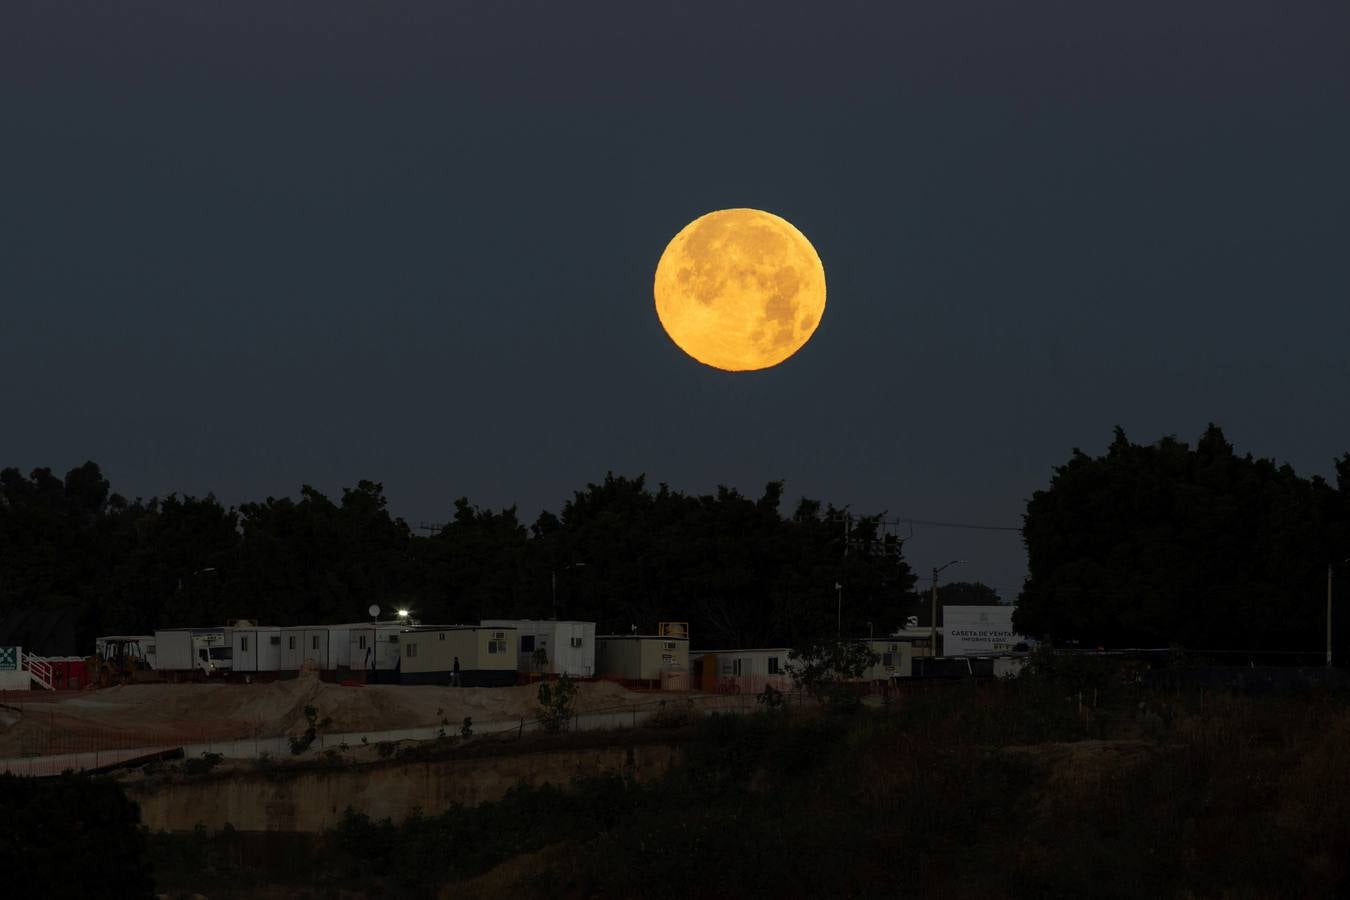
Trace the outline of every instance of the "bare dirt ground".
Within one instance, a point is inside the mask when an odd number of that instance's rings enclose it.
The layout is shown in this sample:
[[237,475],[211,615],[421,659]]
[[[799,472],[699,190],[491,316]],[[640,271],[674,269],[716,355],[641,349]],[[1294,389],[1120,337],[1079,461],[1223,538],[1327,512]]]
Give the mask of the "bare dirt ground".
[[[537,707],[537,686],[489,688],[452,688],[432,686],[371,685],[348,687],[319,681],[312,673],[299,678],[262,684],[156,684],[130,685],[45,697],[35,703],[9,693],[0,706],[0,757],[288,735],[302,733],[306,727],[305,706],[314,706],[320,718],[330,718],[326,731],[336,733],[434,726],[446,720],[456,726],[467,716],[480,723],[532,717]],[[650,701],[652,696],[608,682],[584,682],[579,685],[577,712],[586,713]]]

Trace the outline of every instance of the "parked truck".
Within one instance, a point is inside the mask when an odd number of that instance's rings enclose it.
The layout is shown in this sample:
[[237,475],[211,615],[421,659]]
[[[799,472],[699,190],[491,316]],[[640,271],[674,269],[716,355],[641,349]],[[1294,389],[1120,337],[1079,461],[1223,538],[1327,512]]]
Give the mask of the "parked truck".
[[230,628],[179,628],[155,631],[155,668],[171,680],[189,677],[211,678],[226,675],[232,669],[232,648]]

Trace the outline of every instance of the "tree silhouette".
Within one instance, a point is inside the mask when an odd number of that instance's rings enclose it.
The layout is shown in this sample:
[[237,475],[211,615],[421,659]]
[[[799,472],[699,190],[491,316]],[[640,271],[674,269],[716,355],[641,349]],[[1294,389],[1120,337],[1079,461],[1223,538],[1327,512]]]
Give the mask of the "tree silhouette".
[[1091,458],[1079,450],[1029,502],[1023,529],[1031,571],[1013,621],[1020,632],[1110,646],[1179,644],[1199,650],[1315,650],[1325,639],[1325,575],[1328,562],[1344,556],[1347,513],[1344,459],[1339,493],[1319,478],[1302,479],[1287,465],[1236,454],[1218,427],[1210,424],[1193,449],[1169,436],[1151,445],[1132,444],[1119,428],[1104,457]]

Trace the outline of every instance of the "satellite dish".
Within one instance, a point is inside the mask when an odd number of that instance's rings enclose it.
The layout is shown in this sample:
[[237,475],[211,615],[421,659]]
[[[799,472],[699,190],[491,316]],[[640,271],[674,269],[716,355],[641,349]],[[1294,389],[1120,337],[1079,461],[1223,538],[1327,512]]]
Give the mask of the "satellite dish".
[[368,609],[368,614],[373,618],[378,618],[380,611],[380,607],[377,605],[371,605]]

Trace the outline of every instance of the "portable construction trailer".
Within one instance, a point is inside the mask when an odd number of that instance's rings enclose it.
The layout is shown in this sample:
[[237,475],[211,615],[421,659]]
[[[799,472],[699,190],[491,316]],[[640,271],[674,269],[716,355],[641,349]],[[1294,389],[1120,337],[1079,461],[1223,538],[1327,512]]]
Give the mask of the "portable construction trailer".
[[[490,619],[480,622],[483,627],[509,627],[515,629],[515,665],[518,672],[588,678],[595,674],[595,623],[575,621]],[[534,661],[539,651],[543,651],[544,662],[542,666]]]
[[328,663],[326,667],[335,670],[343,670],[352,668],[351,642],[350,638],[352,629],[363,627],[358,623],[354,624],[349,623],[325,626],[328,633]]
[[605,635],[596,638],[596,672],[598,676],[633,682],[660,684],[664,674],[674,669],[687,671],[689,664],[689,638],[672,635],[634,635]]
[[321,670],[330,670],[334,668],[330,658],[330,635],[328,626],[314,625],[299,625],[280,628],[281,649],[280,670],[285,671],[298,671],[308,664]]
[[232,660],[232,671],[237,672],[257,674],[276,673],[281,669],[281,628],[276,626],[236,625],[231,630]]
[[700,690],[726,693],[762,693],[767,685],[779,691],[792,690],[793,682],[788,670],[788,648],[760,648],[754,649],[719,650],[696,654],[700,670],[697,681]]
[[912,641],[892,637],[870,639],[864,642],[878,658],[877,662],[864,671],[862,681],[889,681],[894,678],[909,678],[913,673],[914,645]]
[[353,625],[348,628],[348,664],[352,670],[366,673],[367,680],[379,681],[400,670],[400,635],[407,626],[399,622],[376,622],[362,625]]
[[406,630],[400,635],[401,653],[399,682],[403,684],[437,684],[448,685],[453,682],[454,663],[457,658],[460,665],[459,686],[484,687],[515,685],[517,680],[516,630],[508,626],[471,626],[433,627],[421,626]]

